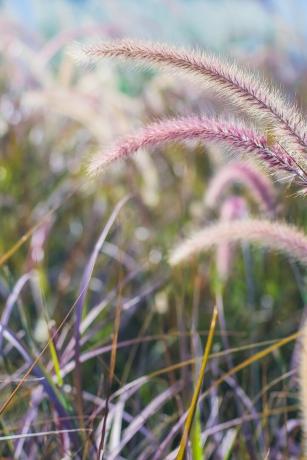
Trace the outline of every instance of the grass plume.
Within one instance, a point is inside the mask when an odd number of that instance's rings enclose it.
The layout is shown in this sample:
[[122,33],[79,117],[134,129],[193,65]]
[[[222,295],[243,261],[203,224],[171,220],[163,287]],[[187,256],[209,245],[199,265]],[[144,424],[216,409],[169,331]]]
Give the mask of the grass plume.
[[227,190],[233,185],[238,183],[244,185],[250,193],[250,195],[257,203],[261,211],[262,211],[270,215],[274,213],[276,202],[276,194],[272,183],[264,173],[258,168],[250,163],[240,161],[238,162],[233,162],[226,165],[215,174],[208,186],[205,197],[205,205],[213,209],[221,200]]
[[254,243],[262,247],[280,252],[297,261],[305,265],[307,264],[307,236],[302,232],[294,227],[284,223],[280,223],[257,219],[248,219],[244,220],[238,220],[231,222],[221,222],[205,228],[197,232],[192,236],[181,243],[171,252],[169,259],[170,264],[174,266],[182,263],[188,260],[202,252],[208,250],[222,242],[234,243],[243,242],[249,242]]
[[150,65],[156,65],[182,71],[196,77],[200,77],[202,82],[206,84],[218,94],[251,115],[269,122],[277,136],[286,141],[292,150],[306,153],[306,127],[302,116],[295,106],[285,101],[279,92],[257,77],[250,72],[243,70],[237,65],[212,54],[196,51],[173,48],[165,44],[142,42],[125,39],[116,41],[103,42],[87,46],[81,46],[75,50],[80,59],[93,60],[103,57],[114,57],[140,61]]
[[265,136],[262,136],[252,129],[242,124],[233,124],[233,123],[206,117],[190,116],[186,117],[178,118],[156,122],[149,125],[132,135],[126,137],[115,146],[105,153],[97,155],[92,161],[89,167],[90,174],[96,174],[104,170],[110,163],[128,157],[140,149],[146,147],[152,147],[162,145],[169,142],[193,140],[197,139],[202,141],[213,142],[219,142],[225,145],[230,149],[248,154],[253,154],[262,161],[274,171],[283,171],[296,177],[299,182],[303,184],[307,184],[307,175],[290,155],[279,146],[269,147]]

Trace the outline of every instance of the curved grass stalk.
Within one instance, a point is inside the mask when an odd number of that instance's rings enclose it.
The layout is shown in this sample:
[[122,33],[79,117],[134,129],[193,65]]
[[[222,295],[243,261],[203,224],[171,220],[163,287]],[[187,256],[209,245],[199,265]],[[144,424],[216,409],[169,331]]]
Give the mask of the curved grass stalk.
[[26,273],[21,276],[15,285],[12,291],[7,299],[5,306],[1,315],[1,321],[2,329],[0,326],[0,355],[2,351],[3,333],[3,327],[6,327],[8,325],[9,321],[13,308],[16,303],[21,291],[27,282],[31,280],[32,273]]

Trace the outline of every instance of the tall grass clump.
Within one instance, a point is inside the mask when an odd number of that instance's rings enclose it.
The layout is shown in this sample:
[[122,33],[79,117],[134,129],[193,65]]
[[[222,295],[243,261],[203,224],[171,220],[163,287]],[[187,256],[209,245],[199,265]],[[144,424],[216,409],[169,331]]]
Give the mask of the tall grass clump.
[[[30,37],[2,20],[0,65],[0,206],[2,215],[0,239],[0,369],[0,458],[92,459],[165,460],[189,458],[193,460],[301,458],[306,442],[306,342],[305,324],[307,247],[305,198],[307,189],[306,122],[299,108],[259,74],[214,53],[175,48],[162,44],[129,40],[102,41],[91,45],[75,44],[72,50],[78,61],[96,65],[86,69],[61,48],[70,41],[98,33],[106,39],[123,33],[111,27],[85,27],[63,32],[45,44],[36,36]],[[115,63],[97,64],[101,58],[114,58]],[[140,64],[141,70],[131,68],[126,61]],[[270,76],[277,79],[273,65]],[[304,103],[304,89],[299,92]]]
[[[138,132],[124,138],[113,147],[95,156],[89,166],[89,172],[94,175],[104,171],[111,163],[128,157],[143,148],[162,148],[167,143],[197,140],[206,143],[214,143],[225,147],[229,150],[240,153],[243,160],[253,160],[263,165],[269,172],[289,183],[294,180],[300,191],[305,195],[307,183],[307,141],[306,122],[299,109],[278,91],[259,76],[225,59],[204,52],[173,48],[163,44],[140,42],[129,40],[121,40],[99,43],[87,46],[77,46],[75,53],[82,62],[94,62],[102,58],[118,58],[141,63],[141,65],[159,67],[186,75],[238,109],[241,116],[247,115],[248,122],[234,118],[191,115],[158,121],[148,125]],[[236,243],[252,244],[284,254],[293,262],[298,262],[305,267],[307,263],[307,238],[304,232],[291,225],[274,220],[276,201],[273,188],[263,173],[241,161],[226,167],[214,177],[205,197],[205,202],[209,207],[214,208],[227,187],[235,182],[242,183],[250,190],[250,194],[258,204],[260,211],[273,220],[249,217],[244,202],[228,199],[221,213],[219,221],[211,223],[177,246],[170,254],[169,261],[171,266],[176,266],[213,247],[218,247],[217,265],[220,276],[226,280],[229,272],[229,262],[223,268],[223,261],[228,258],[228,245]],[[307,415],[304,393],[305,369],[303,355],[300,376],[303,418]],[[252,457],[248,440],[246,447]],[[243,203],[244,213],[238,211],[238,206],[242,208]]]

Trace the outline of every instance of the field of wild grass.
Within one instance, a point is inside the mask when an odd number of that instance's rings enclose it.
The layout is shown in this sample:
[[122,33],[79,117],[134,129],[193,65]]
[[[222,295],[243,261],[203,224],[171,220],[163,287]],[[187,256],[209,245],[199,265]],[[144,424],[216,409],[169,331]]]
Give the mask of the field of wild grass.
[[[153,34],[154,22],[146,21],[151,42],[134,25],[128,11],[126,22],[113,14],[101,24],[79,24],[69,28],[60,24],[49,38],[4,14],[0,21],[0,395],[0,457],[4,459],[222,460],[267,459],[274,460],[307,458],[307,279],[307,131],[305,114],[307,102],[306,67],[303,36],[274,9],[275,2],[258,2],[260,22],[273,29],[254,30],[260,45],[253,50],[243,29],[236,34],[225,26],[232,16],[223,18],[224,35],[215,50],[209,40],[210,30],[201,35],[201,27],[183,26],[183,16],[170,22],[177,44],[172,44],[163,28],[162,15]],[[179,1],[173,3],[173,18],[180,14]]]

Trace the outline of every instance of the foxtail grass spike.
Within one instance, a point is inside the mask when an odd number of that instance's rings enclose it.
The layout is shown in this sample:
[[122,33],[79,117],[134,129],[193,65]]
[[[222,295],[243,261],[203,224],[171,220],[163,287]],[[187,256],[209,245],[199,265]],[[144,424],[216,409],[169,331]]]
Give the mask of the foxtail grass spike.
[[186,117],[171,119],[153,123],[136,133],[125,138],[114,147],[105,153],[97,155],[92,161],[89,167],[89,171],[92,175],[103,171],[109,164],[121,159],[125,159],[140,149],[146,147],[152,147],[171,142],[179,141],[196,140],[221,143],[233,150],[242,152],[246,154],[254,154],[256,158],[262,160],[273,171],[283,171],[295,177],[299,183],[307,185],[307,175],[291,156],[279,146],[269,147],[266,137],[243,125],[210,118],[204,116],[200,117],[196,116],[190,116]]
[[276,251],[284,254],[290,258],[307,266],[307,236],[301,231],[290,225],[283,223],[272,222],[267,220],[247,219],[241,221],[239,220],[231,222],[221,222],[207,227],[197,232],[192,236],[181,243],[171,252],[169,259],[170,264],[173,266],[183,263],[195,256],[216,246],[221,243],[230,243],[249,242],[257,244],[261,247]]
[[200,78],[203,83],[208,85],[218,94],[252,115],[264,120],[271,125],[274,135],[284,140],[291,150],[306,153],[307,141],[306,126],[302,116],[294,104],[287,103],[276,89],[272,88],[259,77],[220,57],[205,52],[174,48],[164,44],[159,44],[147,42],[142,42],[125,39],[116,41],[103,42],[87,46],[75,46],[75,55],[82,60],[89,61],[105,57],[114,57],[143,62],[148,65],[156,65],[182,71],[194,77]]
[[261,211],[269,215],[274,214],[276,203],[276,194],[272,183],[268,177],[258,168],[254,165],[250,163],[241,161],[237,161],[227,164],[214,175],[208,186],[205,197],[205,205],[210,208],[215,208],[225,195],[229,188],[236,184],[241,184],[245,186],[250,193],[250,195],[258,205],[260,210]]

